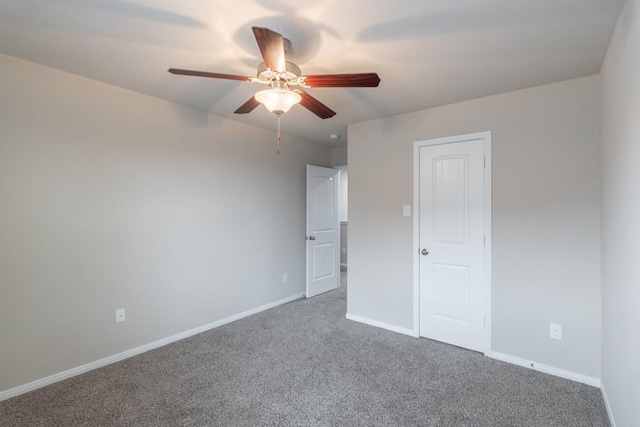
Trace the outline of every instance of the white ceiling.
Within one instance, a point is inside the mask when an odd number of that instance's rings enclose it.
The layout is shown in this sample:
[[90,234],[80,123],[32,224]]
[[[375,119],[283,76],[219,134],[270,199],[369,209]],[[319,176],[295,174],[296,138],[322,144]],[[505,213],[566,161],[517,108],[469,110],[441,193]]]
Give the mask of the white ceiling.
[[[378,72],[382,81],[379,88],[316,88],[307,91],[338,113],[334,118],[322,120],[298,105],[282,117],[283,132],[330,146],[345,144],[347,124],[598,73],[624,0],[192,0],[1,0],[0,5],[0,52],[271,130],[276,130],[276,117],[261,107],[246,115],[233,115],[233,111],[263,86],[253,83],[172,75],[166,71],[171,67],[254,76],[261,57],[250,26],[266,26],[289,38],[293,46],[288,58],[300,66],[304,74]],[[329,134],[340,134],[340,141],[329,141]]]

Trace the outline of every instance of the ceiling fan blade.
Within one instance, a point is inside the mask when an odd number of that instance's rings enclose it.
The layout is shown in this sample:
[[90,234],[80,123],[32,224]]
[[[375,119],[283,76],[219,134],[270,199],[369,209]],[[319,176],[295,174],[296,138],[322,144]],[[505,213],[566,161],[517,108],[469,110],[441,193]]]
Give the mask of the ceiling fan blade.
[[253,96],[248,100],[236,110],[233,112],[236,114],[244,114],[249,113],[254,110],[254,109],[260,105],[260,104]]
[[340,74],[318,75],[310,75],[305,77],[306,84],[312,87],[377,87],[381,81],[377,73],[361,73],[357,74]]
[[299,92],[302,98],[299,104],[315,114],[322,119],[326,119],[335,116],[337,112],[335,112],[312,96],[305,92]]
[[252,77],[246,76],[227,74],[215,73],[202,71],[188,70],[182,69],[170,68],[168,71],[173,74],[194,76],[214,78],[234,80],[243,81],[250,81]]
[[285,72],[286,70],[284,46],[284,43],[282,35],[267,28],[253,26],[252,29],[262,55],[266,67],[272,71],[279,72]]

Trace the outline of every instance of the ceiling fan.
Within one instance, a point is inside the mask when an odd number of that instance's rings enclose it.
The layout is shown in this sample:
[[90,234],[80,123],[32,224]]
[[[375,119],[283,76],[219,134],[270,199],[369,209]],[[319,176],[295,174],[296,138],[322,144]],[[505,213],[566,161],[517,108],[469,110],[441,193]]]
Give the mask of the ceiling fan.
[[263,104],[270,111],[279,116],[287,111],[294,105],[298,103],[322,119],[333,117],[337,113],[303,90],[309,88],[332,87],[378,87],[380,79],[376,73],[309,75],[302,75],[300,68],[295,64],[286,60],[285,54],[290,42],[280,34],[267,28],[253,26],[252,29],[264,61],[258,65],[256,77],[171,68],[167,71],[174,74],[243,81],[261,83],[269,86],[269,88],[258,92],[236,110],[234,114],[245,114],[254,110],[258,105]]

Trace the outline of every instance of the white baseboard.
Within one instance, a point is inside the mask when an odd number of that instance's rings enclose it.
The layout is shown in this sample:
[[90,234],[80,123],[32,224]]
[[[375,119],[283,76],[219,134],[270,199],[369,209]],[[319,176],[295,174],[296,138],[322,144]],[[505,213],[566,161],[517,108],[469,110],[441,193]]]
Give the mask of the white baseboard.
[[[563,378],[582,383],[595,387],[601,388],[601,382],[599,378],[592,377],[543,364],[497,352],[492,352],[486,355],[491,358],[520,366]],[[412,329],[404,328],[399,327],[374,320],[365,318],[347,313],[346,317],[347,319],[396,332],[414,337],[419,337],[418,333]],[[613,420],[612,414],[605,397],[610,418]],[[612,420],[612,427],[615,427],[615,425]]]
[[494,359],[524,367],[552,375],[578,382],[599,388],[601,387],[601,382],[599,378],[591,377],[573,372],[532,361],[509,355],[497,352],[493,352],[488,356]]
[[606,393],[604,384],[601,384],[601,390],[603,398],[607,412],[611,426],[612,427],[616,427],[616,424],[610,404]]
[[267,304],[190,330],[147,344],[110,356],[40,379],[0,392],[0,401],[8,399],[81,374],[140,354],[189,337],[224,325],[292,301],[304,297],[303,292],[272,303]]
[[418,334],[413,329],[403,328],[393,325],[378,321],[347,313],[346,318],[350,320],[376,327],[381,328],[402,334],[407,335],[414,337],[418,337]]

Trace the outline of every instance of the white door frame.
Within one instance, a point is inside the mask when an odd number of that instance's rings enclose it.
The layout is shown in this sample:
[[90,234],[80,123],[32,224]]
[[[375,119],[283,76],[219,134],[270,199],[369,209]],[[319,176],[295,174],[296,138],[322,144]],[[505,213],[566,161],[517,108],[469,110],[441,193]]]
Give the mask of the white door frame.
[[413,196],[414,202],[413,239],[414,252],[413,264],[414,268],[413,287],[413,336],[420,337],[420,273],[419,269],[420,261],[419,256],[420,244],[419,235],[420,203],[420,170],[419,155],[421,147],[475,140],[483,140],[485,164],[484,173],[484,230],[485,238],[483,291],[484,299],[485,322],[484,335],[484,355],[491,356],[491,327],[492,323],[491,308],[491,256],[492,252],[491,237],[491,131],[418,141],[414,141],[414,150],[413,154],[414,162],[414,192]]

